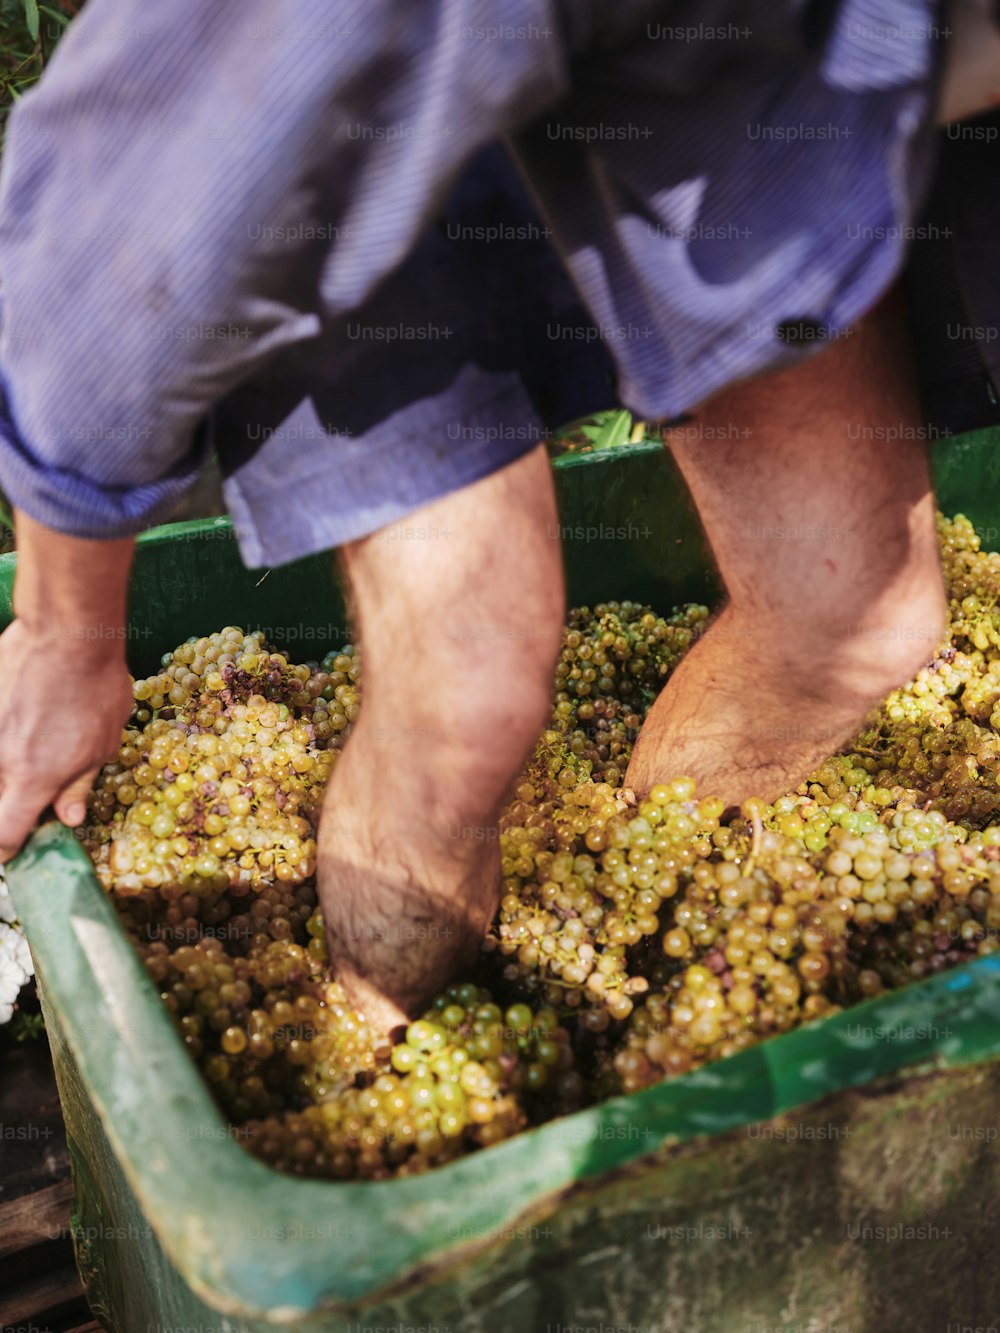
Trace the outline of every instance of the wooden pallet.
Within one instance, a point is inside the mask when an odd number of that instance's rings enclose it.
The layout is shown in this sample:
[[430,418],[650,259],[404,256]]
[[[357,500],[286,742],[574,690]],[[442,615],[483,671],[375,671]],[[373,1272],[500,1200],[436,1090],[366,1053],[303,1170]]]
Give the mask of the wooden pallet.
[[0,1331],[33,1329],[43,1333],[104,1333],[88,1309],[75,1265],[70,1232],[70,1209],[73,1191],[69,1176],[70,1164],[60,1106],[47,1044],[44,1039],[20,1044],[0,1041],[0,1286]]
[[74,1260],[70,1228],[70,1207],[73,1194],[72,1183],[67,1179],[0,1206],[0,1328],[34,1328],[47,1333],[104,1333],[89,1311]]

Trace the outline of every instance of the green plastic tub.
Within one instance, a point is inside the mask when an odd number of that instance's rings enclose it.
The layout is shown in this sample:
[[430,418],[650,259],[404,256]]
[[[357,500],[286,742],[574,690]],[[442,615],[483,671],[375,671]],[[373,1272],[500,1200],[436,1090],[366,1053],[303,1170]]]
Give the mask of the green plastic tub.
[[[277,1328],[323,1333],[493,1333],[647,1333],[918,1333],[1000,1325],[998,1139],[1000,1071],[1000,956],[989,957],[758,1046],[709,1068],[550,1124],[425,1176],[391,1182],[330,1184],[283,1177],[246,1155],[212,1102],[72,834],[52,821],[42,826],[9,871],[15,902],[32,946],[66,1122],[76,1187],[74,1222],[79,1265],[95,1314],[114,1333],[260,1333]],[[348,637],[329,556],[265,572],[242,569],[227,520],[209,520],[157,529],[141,539],[134,574],[129,646],[134,669],[150,670],[166,647],[229,622],[267,629],[277,642],[310,657]],[[657,446],[634,446],[607,455],[571,456],[556,464],[572,602],[632,596],[666,609],[680,600],[714,598],[718,593],[699,527],[668,455]],[[942,508],[969,514],[991,546],[1000,546],[1000,457],[995,440],[981,434],[950,443],[936,458]],[[13,557],[0,557],[0,620],[9,620]]]

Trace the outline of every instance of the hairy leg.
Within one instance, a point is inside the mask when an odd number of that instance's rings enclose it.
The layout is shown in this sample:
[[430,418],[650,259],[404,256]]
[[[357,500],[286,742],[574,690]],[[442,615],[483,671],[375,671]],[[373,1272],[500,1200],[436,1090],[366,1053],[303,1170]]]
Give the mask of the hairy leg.
[[913,674],[932,654],[944,627],[944,603],[936,540],[935,506],[905,328],[894,296],[817,357],[786,371],[736,386],[707,402],[671,445],[693,495],[728,591],[728,604],[667,685],[645,722],[625,779],[638,793],[671,776],[691,775],[702,791],[736,803],[753,794],[771,798],[796,786],[820,760],[846,740],[870,706]]
[[356,727],[330,781],[319,830],[319,886],[334,971],[371,1022],[386,1031],[413,1015],[474,952],[496,908],[499,885],[499,854],[495,821],[504,797],[549,714],[554,668],[564,616],[564,588],[553,483],[544,447],[490,477],[433,503],[406,520],[345,549],[342,560],[350,583],[363,652],[365,700]]

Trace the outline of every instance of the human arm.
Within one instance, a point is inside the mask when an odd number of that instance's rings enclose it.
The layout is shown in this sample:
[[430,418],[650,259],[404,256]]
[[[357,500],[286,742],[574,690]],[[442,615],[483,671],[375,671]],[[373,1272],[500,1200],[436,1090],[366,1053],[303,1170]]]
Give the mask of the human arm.
[[83,821],[85,798],[103,761],[117,748],[133,697],[125,658],[126,629],[125,604],[133,540],[88,541],[53,532],[24,514],[17,514],[18,564],[13,599],[15,619],[0,637],[0,860],[5,862],[18,851],[44,809],[51,803],[62,822],[75,826]]

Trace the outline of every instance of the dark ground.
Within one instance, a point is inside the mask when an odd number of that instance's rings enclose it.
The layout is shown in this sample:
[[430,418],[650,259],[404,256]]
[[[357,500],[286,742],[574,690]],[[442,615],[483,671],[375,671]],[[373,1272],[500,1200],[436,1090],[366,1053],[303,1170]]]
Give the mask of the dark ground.
[[35,1328],[41,1333],[103,1333],[88,1311],[74,1263],[70,1235],[70,1206],[72,1195],[65,1130],[46,1037],[16,1043],[0,1029],[0,1276],[0,1333],[10,1328]]

